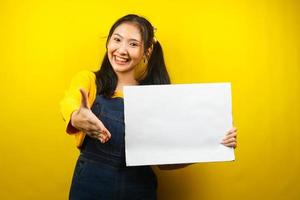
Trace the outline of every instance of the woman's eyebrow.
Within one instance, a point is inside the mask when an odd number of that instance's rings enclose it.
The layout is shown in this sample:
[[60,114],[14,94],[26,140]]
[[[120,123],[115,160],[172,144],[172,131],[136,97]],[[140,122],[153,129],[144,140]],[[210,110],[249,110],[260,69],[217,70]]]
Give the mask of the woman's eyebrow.
[[112,34],[115,35],[116,35],[122,38],[123,38],[123,36],[117,33]]
[[[140,43],[141,41],[138,40],[134,38],[131,38],[128,40],[132,41],[132,40]],[[117,33],[112,34],[115,35],[116,35],[122,38],[125,38],[123,36]]]

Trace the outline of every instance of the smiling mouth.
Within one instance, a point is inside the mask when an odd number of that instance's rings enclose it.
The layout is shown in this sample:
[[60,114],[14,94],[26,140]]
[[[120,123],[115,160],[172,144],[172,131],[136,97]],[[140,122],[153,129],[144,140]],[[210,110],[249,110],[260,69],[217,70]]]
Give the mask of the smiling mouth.
[[131,60],[128,58],[120,57],[115,55],[113,57],[116,63],[122,65],[126,64]]

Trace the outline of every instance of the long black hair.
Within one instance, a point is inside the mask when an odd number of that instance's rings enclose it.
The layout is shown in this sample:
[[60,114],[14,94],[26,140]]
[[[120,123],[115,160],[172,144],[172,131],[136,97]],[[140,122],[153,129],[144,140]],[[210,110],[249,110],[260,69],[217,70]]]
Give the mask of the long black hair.
[[[149,54],[148,50],[152,47],[153,49],[151,54],[148,59],[147,68],[145,75],[139,82],[140,85],[170,84],[170,78],[166,68],[162,48],[159,42],[155,39],[154,34],[154,28],[148,20],[143,17],[133,14],[129,14],[119,19],[114,23],[109,32],[106,42],[106,48],[115,29],[121,24],[126,22],[133,23],[138,26],[141,34],[144,45],[144,54],[147,55]],[[97,93],[109,98],[112,97],[117,86],[118,79],[116,74],[114,71],[108,58],[107,52],[106,52],[103,59],[100,69],[95,73],[96,77]]]

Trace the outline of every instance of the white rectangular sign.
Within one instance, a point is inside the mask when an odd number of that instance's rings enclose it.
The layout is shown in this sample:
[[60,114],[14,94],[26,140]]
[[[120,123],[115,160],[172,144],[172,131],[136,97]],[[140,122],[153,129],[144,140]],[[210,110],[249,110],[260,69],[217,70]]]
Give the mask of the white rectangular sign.
[[230,83],[212,83],[208,84],[185,84],[136,86],[124,86],[124,96],[125,122],[125,140],[126,162],[126,166],[153,165],[221,161],[231,161],[235,159],[233,149],[226,147],[220,143],[226,133],[232,126],[231,87]]

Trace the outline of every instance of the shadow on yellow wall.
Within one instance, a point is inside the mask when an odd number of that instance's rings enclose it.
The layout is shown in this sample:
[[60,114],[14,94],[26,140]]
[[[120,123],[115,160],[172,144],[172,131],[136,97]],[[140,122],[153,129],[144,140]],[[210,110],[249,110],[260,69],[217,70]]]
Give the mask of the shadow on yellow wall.
[[73,138],[64,134],[63,125],[59,111],[58,104],[73,75],[81,69],[97,70],[105,50],[105,37],[112,23],[121,16],[128,13],[136,13],[146,16],[157,28],[157,36],[163,46],[170,75],[174,83],[218,82],[230,81],[233,88],[233,113],[235,125],[239,128],[238,145],[235,162],[198,164],[180,170],[168,171],[156,170],[159,178],[159,199],[185,200],[208,199],[212,200],[233,199],[300,199],[300,185],[299,178],[300,160],[298,154],[300,150],[300,133],[298,124],[300,120],[300,58],[300,18],[298,13],[300,6],[298,1],[266,0],[196,1],[173,1],[169,3],[155,0],[150,2],[133,1],[117,1],[102,3],[98,1],[81,2],[52,0],[48,2],[28,1],[0,2],[0,64],[1,68],[0,79],[1,90],[0,117],[2,130],[0,164],[1,181],[0,186],[0,199],[67,199],[73,168],[78,152],[74,144]]

